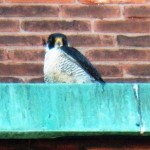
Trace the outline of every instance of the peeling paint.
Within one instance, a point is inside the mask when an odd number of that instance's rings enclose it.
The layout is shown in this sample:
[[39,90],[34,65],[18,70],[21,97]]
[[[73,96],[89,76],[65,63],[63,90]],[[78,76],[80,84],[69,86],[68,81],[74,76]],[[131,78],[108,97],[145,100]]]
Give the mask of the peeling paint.
[[150,106],[149,99],[150,84],[146,84],[120,83],[107,83],[104,87],[100,84],[86,84],[82,85],[76,84],[47,84],[43,83],[37,84],[18,84],[11,83],[13,84],[0,84],[0,139],[3,138],[51,138],[63,136],[98,135],[140,135],[138,134],[150,135],[149,118],[149,110]]
[[136,100],[137,100],[137,104],[138,116],[138,120],[136,124],[136,125],[140,127],[140,134],[144,134],[145,130],[144,124],[143,123],[143,119],[141,109],[141,100],[139,96],[139,86],[136,82],[133,86],[133,88]]

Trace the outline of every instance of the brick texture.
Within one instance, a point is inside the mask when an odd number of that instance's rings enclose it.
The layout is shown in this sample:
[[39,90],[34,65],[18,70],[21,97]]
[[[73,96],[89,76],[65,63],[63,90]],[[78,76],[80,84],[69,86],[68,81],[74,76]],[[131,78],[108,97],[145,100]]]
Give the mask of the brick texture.
[[53,32],[57,32],[74,31],[90,31],[90,22],[88,21],[74,21],[76,20],[70,21],[61,20],[59,21],[48,21],[42,20],[40,21],[27,21],[23,22],[22,27],[23,30],[28,31],[42,32],[46,32],[50,31]]
[[71,44],[72,42],[74,46],[79,46],[83,47],[82,46],[88,47],[92,47],[103,46],[101,47],[106,46],[113,46],[114,44],[114,37],[105,35],[104,36],[102,35],[98,36],[100,35],[95,35],[91,34],[89,35],[85,35],[79,34],[81,35],[75,35],[69,36],[69,40]]
[[42,5],[38,6],[34,5],[29,6],[27,5],[28,6],[20,5],[13,5],[5,6],[1,5],[0,8],[0,17],[57,17],[59,13],[59,11],[57,10],[59,10],[57,6],[48,6]]
[[117,6],[105,6],[101,5],[97,6],[93,5],[95,6],[62,6],[61,11],[62,9],[62,16],[65,17],[74,17],[91,18],[101,18],[99,19],[106,18],[115,18],[120,17],[120,8]]
[[17,50],[9,50],[7,54],[9,62],[10,61],[24,61],[29,62],[34,61],[32,62],[36,61],[34,62],[40,61],[42,62],[44,58],[44,54],[45,54],[44,50],[24,50],[26,49],[19,50],[15,49]]
[[22,36],[24,35],[20,36],[17,36],[13,35],[15,36],[9,35],[5,35],[7,36],[0,36],[0,46],[30,46],[37,45],[41,45],[41,41],[42,42],[40,38],[41,37],[33,36]]
[[38,140],[40,139],[34,140],[0,140],[0,149],[3,150],[20,150],[18,149],[25,150],[30,150],[28,149],[37,150],[82,150],[118,150],[122,149],[133,150],[145,150],[150,148],[149,143],[150,138],[141,136],[143,137],[138,136],[134,137],[130,136],[129,137],[125,136],[121,137],[109,136],[101,136],[97,137],[90,137],[66,138],[58,138],[52,139]]
[[106,82],[115,83],[145,83],[150,82],[150,78],[148,77],[141,77],[143,76],[138,77],[132,76],[134,77],[122,78],[109,78],[105,79]]
[[138,76],[150,76],[150,68],[149,70],[150,66],[149,64],[144,64],[142,65],[130,65],[126,67],[127,69],[127,73],[131,75]]
[[150,5],[143,5],[141,6],[129,6],[125,7],[125,9],[124,13],[125,17],[130,18],[136,18],[143,19],[150,18]]
[[75,1],[73,0],[5,0],[5,2],[16,3],[33,3],[31,2],[40,3],[70,3]]
[[4,61],[8,59],[7,53],[6,50],[2,49],[0,49],[0,61]]
[[18,32],[19,30],[19,21],[15,20],[0,20],[0,32]]
[[81,3],[88,4],[96,4],[109,3],[142,3],[147,1],[145,0],[80,0]]
[[43,65],[38,63],[12,63],[14,64],[10,63],[1,63],[0,61],[1,75],[2,76],[11,76],[9,75],[16,76],[35,76],[42,75],[42,71],[43,71],[42,69]]
[[25,82],[36,83],[44,83],[44,76],[33,77],[32,75],[32,77],[28,77],[25,81]]
[[[150,12],[150,0],[0,0],[1,5],[0,6],[0,82],[29,82],[34,83],[39,82],[43,82],[43,64],[45,52],[42,43],[42,39],[46,39],[52,33],[58,32],[66,34],[68,37],[70,45],[76,48],[88,58],[102,75],[105,81],[110,82],[150,82],[150,75],[148,69],[150,65]],[[107,4],[100,4],[105,3]]]
[[[129,20],[125,21],[97,21],[95,24],[95,31],[101,32],[112,33],[150,33],[150,21],[145,21],[137,20],[139,21],[133,20]],[[143,27],[144,25],[144,29]]]
[[[5,76],[1,76],[0,78],[0,82],[3,83],[13,83],[11,82],[16,83],[25,82],[20,78],[22,77],[11,77],[7,76],[9,77]],[[7,150],[7,149],[6,148],[6,150]]]
[[106,61],[149,61],[150,59],[150,50],[145,50],[127,49],[111,50],[100,50],[96,49],[98,50],[92,50],[86,51],[86,54],[85,55],[92,61],[97,61],[101,60]]
[[150,47],[150,36],[127,36],[121,35],[117,37],[117,39],[119,46],[126,46],[129,47],[127,46],[134,47]]
[[96,67],[99,72],[102,76],[111,77],[122,77],[123,71],[122,73],[122,68],[120,66],[108,65],[97,65]]

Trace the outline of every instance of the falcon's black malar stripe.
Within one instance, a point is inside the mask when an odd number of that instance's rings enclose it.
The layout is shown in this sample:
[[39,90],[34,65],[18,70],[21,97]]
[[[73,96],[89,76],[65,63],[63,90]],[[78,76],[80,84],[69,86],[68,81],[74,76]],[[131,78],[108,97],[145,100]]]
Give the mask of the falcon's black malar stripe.
[[106,83],[105,82],[100,76],[100,75],[96,69],[84,55],[74,48],[72,47],[62,46],[61,49],[70,56],[75,59],[84,70],[89,74],[97,81],[102,83]]

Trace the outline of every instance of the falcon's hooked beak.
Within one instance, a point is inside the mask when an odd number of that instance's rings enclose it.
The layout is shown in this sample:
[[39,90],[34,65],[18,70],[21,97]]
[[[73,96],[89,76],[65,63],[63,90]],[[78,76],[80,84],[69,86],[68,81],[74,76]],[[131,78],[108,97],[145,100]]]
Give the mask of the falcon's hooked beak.
[[63,47],[63,39],[61,37],[57,37],[56,39],[55,37],[55,47],[60,48],[62,45]]

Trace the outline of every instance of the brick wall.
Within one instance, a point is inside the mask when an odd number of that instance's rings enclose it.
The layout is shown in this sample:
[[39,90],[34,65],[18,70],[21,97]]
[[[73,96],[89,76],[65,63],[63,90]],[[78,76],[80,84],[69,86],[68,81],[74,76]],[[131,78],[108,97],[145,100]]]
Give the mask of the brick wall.
[[0,150],[149,150],[150,148],[150,143],[149,145],[150,138],[148,137],[119,137],[106,137],[102,136],[102,137],[84,137],[64,138],[51,139],[37,140],[0,140]]
[[[43,82],[43,68],[44,50],[42,44],[42,39],[47,38],[50,33],[57,32],[61,32],[68,35],[70,43],[81,51],[81,52],[88,57],[101,73],[106,81],[115,82],[125,82],[129,81],[150,82],[150,0],[0,0],[0,82]],[[102,136],[97,138],[93,137],[85,138],[69,138],[45,140],[0,140],[0,150],[51,150],[108,150],[133,149],[138,150],[145,149],[149,149],[149,137],[104,137]]]
[[126,82],[131,81],[146,82],[150,82],[150,5],[150,0],[0,0],[0,82],[43,82],[43,68],[44,50],[42,44],[42,38],[47,38],[50,33],[57,32],[61,32],[68,35],[71,45],[79,49],[82,53],[88,57],[101,73],[104,79],[111,82]]

